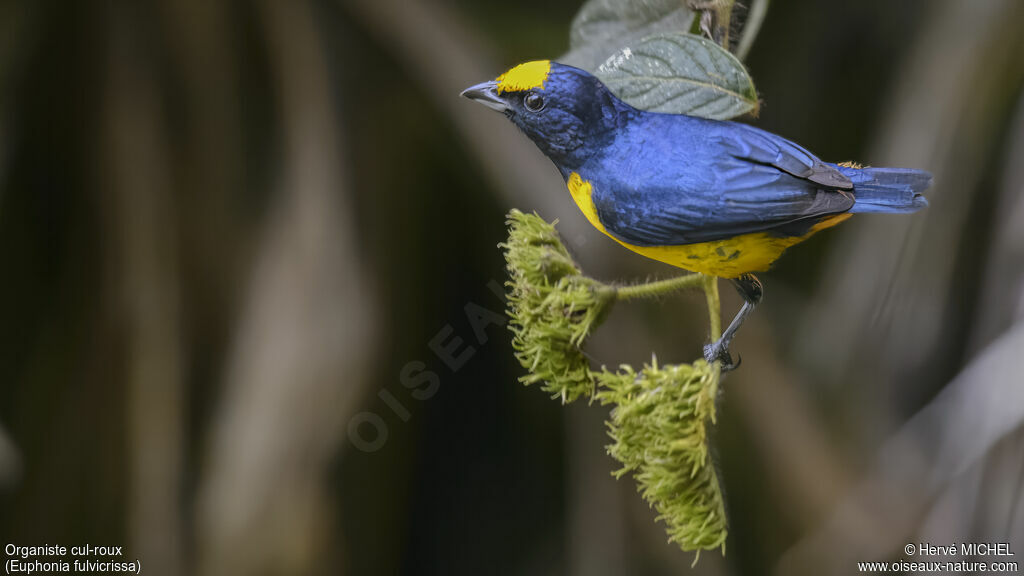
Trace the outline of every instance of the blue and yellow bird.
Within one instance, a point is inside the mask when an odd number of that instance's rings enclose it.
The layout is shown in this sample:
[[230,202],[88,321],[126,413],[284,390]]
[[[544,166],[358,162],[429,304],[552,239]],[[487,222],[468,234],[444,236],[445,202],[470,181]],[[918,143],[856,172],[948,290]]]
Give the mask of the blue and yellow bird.
[[564,178],[574,201],[593,226],[633,252],[683,269],[733,280],[745,303],[720,339],[704,348],[707,361],[720,360],[726,370],[734,366],[727,348],[741,323],[761,299],[762,285],[752,273],[766,270],[788,248],[859,213],[911,213],[928,205],[921,193],[932,183],[929,172],[898,168],[871,168],[824,162],[800,146],[781,137],[746,124],[637,110],[616,97],[595,77],[584,70],[545,60],[522,63],[493,80],[466,89],[462,95],[505,114],[551,159]]

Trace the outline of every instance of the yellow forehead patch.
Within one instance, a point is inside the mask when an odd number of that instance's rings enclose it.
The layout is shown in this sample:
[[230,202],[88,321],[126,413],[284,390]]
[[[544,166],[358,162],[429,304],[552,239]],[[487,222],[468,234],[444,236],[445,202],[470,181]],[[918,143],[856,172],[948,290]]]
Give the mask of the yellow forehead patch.
[[522,91],[537,88],[543,89],[543,85],[549,74],[551,64],[549,60],[540,60],[524,63],[516,66],[496,78],[498,94],[508,91]]

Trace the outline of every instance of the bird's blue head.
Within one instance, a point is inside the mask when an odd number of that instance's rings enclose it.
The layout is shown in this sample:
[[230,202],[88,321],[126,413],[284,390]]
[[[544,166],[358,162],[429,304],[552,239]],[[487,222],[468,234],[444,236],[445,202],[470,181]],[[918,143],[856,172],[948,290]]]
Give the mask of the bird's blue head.
[[581,69],[545,60],[522,63],[493,80],[473,86],[464,91],[462,95],[504,114],[514,123],[551,159],[562,169],[575,169],[584,162],[609,139],[622,120],[623,106],[597,78]]

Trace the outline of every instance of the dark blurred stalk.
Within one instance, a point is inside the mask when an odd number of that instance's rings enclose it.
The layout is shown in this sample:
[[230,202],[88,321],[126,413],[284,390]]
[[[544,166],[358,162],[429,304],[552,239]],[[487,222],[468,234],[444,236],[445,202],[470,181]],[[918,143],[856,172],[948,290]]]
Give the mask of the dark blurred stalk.
[[130,458],[132,462],[129,505],[130,549],[145,560],[151,574],[174,575],[182,573],[182,517],[183,413],[182,350],[175,206],[170,186],[169,150],[161,110],[163,104],[149,44],[141,37],[137,11],[110,6],[107,15],[109,25],[105,106],[102,112],[104,181],[109,184],[111,205],[107,227],[119,241],[111,245],[118,272],[117,284],[124,321],[126,351]]
[[257,4],[259,26],[266,43],[281,140],[279,148],[282,164],[272,167],[271,199],[227,359],[223,393],[214,415],[197,504],[200,575],[301,575],[336,571],[338,553],[330,544],[335,508],[327,483],[329,464],[340,448],[345,425],[366,382],[377,344],[376,305],[359,249],[345,171],[345,155],[322,37],[310,2],[266,0]]
[[179,239],[182,254],[183,299],[189,321],[185,327],[189,348],[190,377],[201,392],[192,404],[206,400],[206,389],[221,368],[229,326],[239,311],[236,295],[243,289],[244,277],[242,271],[252,257],[253,215],[258,214],[263,186],[247,186],[244,158],[261,143],[245,141],[244,113],[253,98],[244,98],[240,87],[246,76],[239,70],[254,57],[238,49],[246,9],[234,9],[224,3],[201,0],[162,0],[158,5],[160,30],[167,54],[165,75],[178,81],[167,89],[179,119],[175,127],[178,147],[175,151],[175,196],[178,200],[182,232]]
[[1005,155],[1002,160],[1004,166],[992,211],[991,241],[987,256],[978,299],[979,306],[974,319],[969,344],[972,353],[977,353],[1000,334],[1016,323],[1024,320],[1024,145],[1024,90],[1018,97],[1013,120],[1009,125]]
[[36,40],[29,31],[33,29],[33,19],[36,15],[35,10],[28,3],[18,2],[2,2],[0,6],[0,210],[3,210],[4,191],[10,151],[10,140],[12,132],[12,121],[18,117],[10,112],[15,104],[12,97],[16,91],[12,85],[20,74],[25,63],[25,53],[30,42]]
[[15,484],[21,476],[21,459],[17,449],[13,442],[8,435],[7,431],[0,424],[0,492]]
[[[21,3],[1,3],[0,8],[0,211],[3,211],[7,180],[7,169],[9,160],[11,131],[10,120],[14,115],[9,112],[12,108],[12,81],[23,65],[29,8]],[[0,422],[0,490],[16,482],[21,474],[21,460],[18,449]]]

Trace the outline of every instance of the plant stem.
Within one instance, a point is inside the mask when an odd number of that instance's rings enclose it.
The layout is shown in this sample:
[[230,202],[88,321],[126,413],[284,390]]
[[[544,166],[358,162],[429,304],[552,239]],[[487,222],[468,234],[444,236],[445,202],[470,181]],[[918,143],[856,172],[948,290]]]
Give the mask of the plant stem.
[[721,323],[720,302],[717,277],[711,276],[703,276],[704,289],[708,308],[711,338],[713,342],[718,340],[721,336]]
[[735,0],[688,0],[687,5],[690,9],[700,13],[698,20],[700,30],[708,37],[728,51],[730,47],[729,38],[731,15]]
[[735,0],[719,0],[719,5],[717,11],[715,34],[715,41],[719,43],[726,51],[730,51],[730,43],[729,36],[732,11]]
[[769,0],[752,0],[747,16],[740,40],[736,49],[735,54],[738,59],[744,61],[752,46],[766,15],[769,3]]
[[[711,276],[705,276],[703,285],[707,302],[709,316],[710,334],[710,338],[712,342],[717,341],[721,336],[722,329],[721,324],[721,319],[720,302],[717,277]],[[709,385],[710,391],[709,393],[712,398],[717,398],[718,390],[721,374],[721,362],[716,361],[711,364],[712,372],[712,377]],[[710,419],[714,424],[716,421],[716,412],[713,407],[710,413]]]
[[703,282],[705,277],[700,274],[691,274],[673,278],[628,286],[616,287],[616,297],[620,300],[627,300],[653,297],[679,290],[698,286]]

